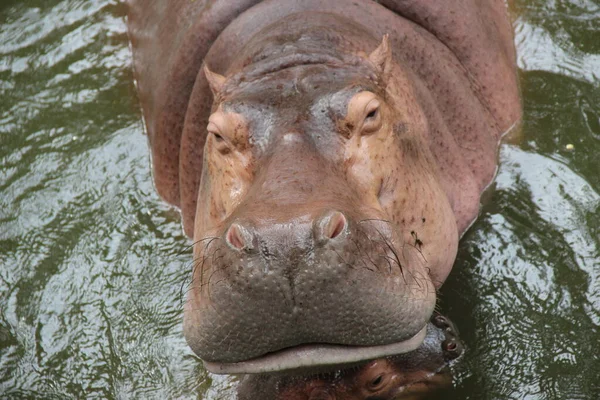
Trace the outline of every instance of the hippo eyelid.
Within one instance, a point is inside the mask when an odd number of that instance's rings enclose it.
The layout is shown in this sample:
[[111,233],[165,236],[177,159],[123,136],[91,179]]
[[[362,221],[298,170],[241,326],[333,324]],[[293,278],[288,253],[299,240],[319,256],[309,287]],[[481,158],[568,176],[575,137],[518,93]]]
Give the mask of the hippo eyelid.
[[214,124],[210,123],[209,124],[207,128],[208,133],[213,135],[217,142],[222,142],[225,140],[223,136],[221,134],[219,129]]
[[365,106],[366,115],[365,119],[367,119],[375,117],[379,111],[380,107],[380,103],[377,99],[373,99],[367,103],[366,108]]
[[228,143],[224,136],[221,133],[221,131],[215,123],[211,121],[207,127],[207,132],[213,136],[215,145],[215,149],[222,154],[230,154],[230,148]]
[[376,132],[380,128],[381,124],[381,104],[378,99],[373,99],[368,102],[365,108],[365,115],[363,123],[362,132],[364,134],[370,134]]
[[220,135],[220,130],[216,124],[212,122],[209,122],[207,127],[207,131],[212,134],[221,138],[222,138],[221,133]]

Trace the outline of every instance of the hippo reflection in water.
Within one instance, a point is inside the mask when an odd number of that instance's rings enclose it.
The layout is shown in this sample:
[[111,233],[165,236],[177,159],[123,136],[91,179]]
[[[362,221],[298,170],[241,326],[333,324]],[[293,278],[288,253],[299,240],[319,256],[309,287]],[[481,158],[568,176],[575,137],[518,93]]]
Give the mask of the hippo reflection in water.
[[477,216],[481,194],[495,176],[499,139],[521,119],[511,28],[503,0],[458,0],[443,2],[431,0],[350,1],[284,0],[274,1],[130,0],[128,22],[134,57],[134,69],[151,148],[155,184],[162,198],[181,209],[185,233],[194,238],[194,267],[184,312],[184,334],[191,348],[214,373],[258,373],[352,363],[412,352],[422,344],[436,301],[436,292],[451,271],[460,237]]

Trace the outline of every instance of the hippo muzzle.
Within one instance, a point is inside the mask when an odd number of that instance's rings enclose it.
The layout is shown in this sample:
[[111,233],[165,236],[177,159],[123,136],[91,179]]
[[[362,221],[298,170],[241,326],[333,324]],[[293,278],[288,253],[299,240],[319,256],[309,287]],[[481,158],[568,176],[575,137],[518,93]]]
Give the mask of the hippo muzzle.
[[225,373],[246,372],[262,372],[324,364],[340,364],[413,350],[423,340],[425,324],[435,305],[435,290],[429,278],[404,266],[406,258],[398,254],[388,224],[346,216],[349,212],[323,211],[320,215],[301,215],[283,221],[255,222],[251,219],[236,219],[221,236],[204,250],[208,257],[204,266],[210,272],[201,276],[199,284],[207,289],[196,302],[197,291],[190,295],[185,326],[188,342],[211,370]]

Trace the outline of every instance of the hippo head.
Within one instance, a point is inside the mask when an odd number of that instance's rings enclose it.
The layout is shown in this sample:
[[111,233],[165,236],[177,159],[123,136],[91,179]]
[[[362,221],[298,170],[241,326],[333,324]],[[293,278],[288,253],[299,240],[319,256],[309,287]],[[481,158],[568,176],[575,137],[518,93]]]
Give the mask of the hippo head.
[[194,230],[194,270],[184,314],[184,333],[189,344],[212,372],[263,372],[319,365],[354,362],[413,350],[420,345],[436,302],[436,291],[449,273],[457,251],[458,233],[454,214],[439,181],[437,167],[429,150],[427,124],[408,74],[394,61],[386,38],[370,55],[359,51],[320,48],[307,51],[297,47],[281,46],[244,58],[224,76],[204,69],[215,99],[209,122]]

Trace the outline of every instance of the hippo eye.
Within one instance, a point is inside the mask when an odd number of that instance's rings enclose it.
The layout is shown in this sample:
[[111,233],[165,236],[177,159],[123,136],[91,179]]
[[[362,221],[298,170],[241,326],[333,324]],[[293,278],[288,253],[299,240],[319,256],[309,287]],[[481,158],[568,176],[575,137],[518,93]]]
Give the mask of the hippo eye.
[[386,379],[385,378],[384,374],[380,374],[370,381],[368,386],[369,390],[374,391],[380,390],[385,384]]
[[374,99],[369,102],[365,108],[365,116],[362,129],[362,134],[368,134],[373,133],[379,129],[381,125],[381,119],[380,102],[376,99]]
[[215,141],[215,147],[217,151],[218,151],[223,155],[228,154],[232,151],[231,150],[228,143],[220,134],[215,132],[210,132],[213,134]]
[[215,146],[216,149],[223,154],[229,153],[229,146],[227,142],[221,134],[218,128],[214,123],[210,122],[207,128],[208,132],[213,135]]

